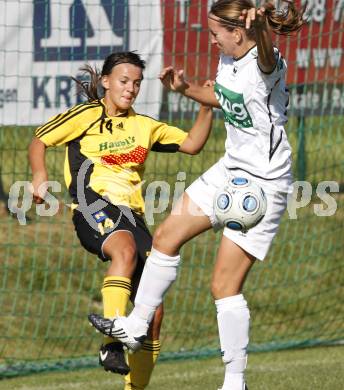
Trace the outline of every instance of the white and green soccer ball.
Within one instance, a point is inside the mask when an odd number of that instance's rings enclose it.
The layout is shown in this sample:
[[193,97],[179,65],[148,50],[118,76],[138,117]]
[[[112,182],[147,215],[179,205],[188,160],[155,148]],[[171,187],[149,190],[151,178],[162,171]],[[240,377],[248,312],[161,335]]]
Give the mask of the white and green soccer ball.
[[267,202],[265,194],[262,188],[251,180],[243,177],[234,177],[227,181],[225,185],[217,190],[214,199],[214,205],[215,217],[220,225],[233,230],[246,232],[246,231],[255,226],[262,220],[266,212]]

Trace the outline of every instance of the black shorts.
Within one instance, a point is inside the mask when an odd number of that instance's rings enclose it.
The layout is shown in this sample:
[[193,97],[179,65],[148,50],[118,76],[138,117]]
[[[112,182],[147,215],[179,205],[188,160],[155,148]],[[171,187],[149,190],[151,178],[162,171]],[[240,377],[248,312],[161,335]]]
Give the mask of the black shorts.
[[78,208],[74,210],[72,219],[74,224],[77,235],[83,247],[88,251],[97,255],[103,261],[108,261],[109,259],[102,251],[102,246],[105,240],[114,232],[124,230],[132,233],[136,244],[138,262],[135,273],[141,275],[145,261],[149,254],[152,244],[152,237],[142,217],[129,208],[122,206],[118,206],[108,203],[105,207],[93,214],[88,213],[84,215]]

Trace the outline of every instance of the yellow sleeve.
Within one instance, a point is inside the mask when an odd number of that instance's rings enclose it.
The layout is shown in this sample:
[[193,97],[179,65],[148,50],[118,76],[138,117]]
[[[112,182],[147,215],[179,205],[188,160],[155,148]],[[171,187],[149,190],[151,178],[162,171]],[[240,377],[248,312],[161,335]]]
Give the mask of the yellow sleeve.
[[169,126],[168,124],[149,118],[151,122],[152,129],[153,129],[152,133],[151,148],[152,151],[164,152],[173,153],[178,151],[180,146],[184,141],[187,137],[188,133],[178,128],[173,126]]
[[57,146],[62,145],[82,135],[95,119],[90,113],[95,106],[90,104],[82,104],[75,106],[63,113],[56,115],[49,119],[47,123],[36,129],[35,134],[46,146]]

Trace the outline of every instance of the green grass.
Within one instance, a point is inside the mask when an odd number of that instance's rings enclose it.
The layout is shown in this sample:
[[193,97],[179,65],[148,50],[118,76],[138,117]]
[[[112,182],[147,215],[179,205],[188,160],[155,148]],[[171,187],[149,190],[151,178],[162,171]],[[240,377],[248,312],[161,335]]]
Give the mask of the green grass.
[[[306,139],[305,146],[305,155],[303,159],[305,164],[306,180],[316,183],[326,180],[335,180],[339,182],[343,181],[343,170],[344,163],[342,155],[344,144],[344,133],[343,118],[339,116],[316,117],[306,118],[304,131]],[[187,173],[187,183],[191,182],[221,157],[224,152],[224,144],[226,133],[222,120],[215,120],[211,136],[204,149],[199,155],[191,157],[180,153],[173,155],[167,155],[163,153],[151,153],[146,163],[145,179],[149,182],[153,180],[167,180],[170,184],[175,183],[177,172],[181,170]],[[30,175],[27,157],[27,149],[33,134],[34,128],[16,127],[0,127],[0,173],[6,191],[15,180],[28,180]],[[63,175],[64,147],[48,149],[47,162],[50,180],[57,180],[64,184]],[[293,167],[295,179],[298,179],[300,154],[299,124],[296,117],[291,117],[286,127],[290,143],[293,151]],[[174,124],[188,130],[193,123],[189,120]]]
[[[266,353],[256,353],[250,355],[247,373],[247,381],[250,390],[327,390],[340,389],[344,382],[344,347],[329,347]],[[159,363],[156,368],[149,387],[150,390],[215,390],[222,385],[224,368],[219,357],[210,359]],[[69,372],[43,374],[1,381],[0,384],[1,390],[70,390],[81,389],[86,390],[99,389],[123,389],[122,380],[119,376],[106,373],[100,368]]]
[[[52,218],[36,217],[33,206],[28,215],[31,219],[28,225],[20,226],[16,220],[6,214],[0,202],[0,364],[29,360],[59,359],[91,355],[99,343],[99,338],[88,326],[85,315],[91,311],[101,312],[100,286],[106,266],[80,247],[75,235],[68,208],[62,205],[57,215]],[[310,205],[298,211],[298,220],[290,221],[285,214],[277,237],[266,261],[255,265],[247,280],[244,293],[249,302],[252,315],[251,348],[256,349],[273,349],[295,345],[310,345],[328,340],[344,339],[344,272],[343,255],[344,194],[332,194],[338,204],[337,212],[331,217],[316,217],[312,207],[321,201],[315,196]],[[181,351],[205,348],[218,349],[214,304],[209,291],[212,268],[220,235],[210,231],[183,247],[183,263],[179,278],[166,298],[166,316],[162,331],[162,339],[165,344],[165,351]],[[324,180],[343,181],[343,160],[342,156],[344,133],[343,119],[339,117],[307,118],[306,166],[309,180],[315,183]],[[171,155],[152,153],[147,163],[146,180],[167,180],[171,185],[171,195],[178,170],[187,172],[187,184],[209,167],[223,154],[224,129],[218,126],[203,151],[199,156]],[[0,128],[0,157],[1,177],[6,191],[15,180],[30,180],[27,159],[27,148],[33,129],[17,128]],[[48,167],[51,180],[63,181],[62,171],[64,148],[51,149],[48,154]],[[294,149],[294,160],[298,161],[297,121],[292,118],[288,128],[290,141]],[[155,215],[156,225],[167,214]],[[64,192],[58,197],[68,203],[68,198]],[[189,122],[185,122],[184,127],[189,127]]]
[[[3,363],[20,360],[52,359],[83,356],[98,347],[99,338],[87,324],[86,313],[101,311],[100,287],[106,266],[80,247],[74,234],[68,210],[62,209],[60,214],[53,218],[35,219],[27,226],[19,226],[16,220],[5,216],[0,221],[0,238],[1,242],[6,242],[1,270],[0,304],[2,309],[0,317],[0,355]],[[290,221],[285,217],[278,237],[266,261],[255,265],[247,280],[245,294],[250,304],[252,319],[251,345],[254,349],[279,347],[318,342],[343,338],[344,309],[342,303],[344,280],[341,233],[343,226],[343,209],[331,218],[317,218],[309,207],[300,211],[299,221]],[[215,309],[209,290],[212,266],[219,236],[210,231],[186,245],[183,251],[183,263],[179,277],[166,299],[166,318],[161,331],[166,351],[180,351],[201,348],[218,348]],[[343,195],[336,198],[339,205],[343,205]],[[17,327],[18,320],[22,326]]]

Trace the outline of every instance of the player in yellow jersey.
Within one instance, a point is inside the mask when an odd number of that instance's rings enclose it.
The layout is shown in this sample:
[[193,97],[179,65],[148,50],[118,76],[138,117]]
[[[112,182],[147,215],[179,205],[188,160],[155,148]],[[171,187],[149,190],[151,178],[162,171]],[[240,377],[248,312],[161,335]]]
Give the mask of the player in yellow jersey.
[[[179,129],[135,112],[132,106],[140,90],[145,63],[138,54],[131,52],[111,53],[105,60],[100,75],[88,65],[83,69],[90,74],[90,82],[79,84],[89,101],[73,107],[67,111],[52,118],[45,124],[37,129],[29,149],[29,154],[33,177],[34,202],[41,204],[44,200],[44,184],[48,178],[45,160],[46,147],[66,145],[66,153],[64,173],[66,184],[73,199],[73,223],[81,244],[90,252],[98,255],[101,260],[109,262],[102,289],[104,317],[124,316],[129,299],[134,298],[146,258],[152,245],[152,239],[143,219],[144,205],[141,187],[145,163],[150,151],[169,152],[198,153],[206,142],[211,128],[212,109],[201,105],[198,116],[191,130],[187,133]],[[143,389],[147,386],[160,349],[159,335],[163,312],[161,305],[156,313],[142,349],[128,358],[129,367],[125,360],[122,344],[112,337],[105,337],[99,351],[99,361],[106,371],[125,374],[125,390]],[[99,97],[99,85],[103,90],[103,95]]]

